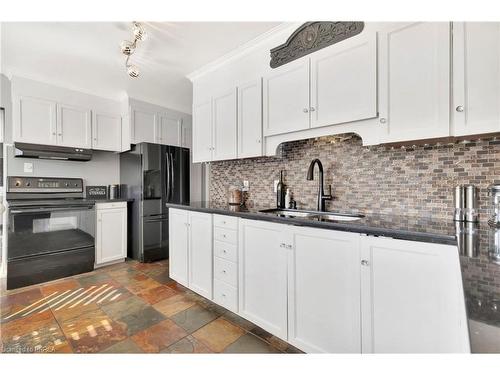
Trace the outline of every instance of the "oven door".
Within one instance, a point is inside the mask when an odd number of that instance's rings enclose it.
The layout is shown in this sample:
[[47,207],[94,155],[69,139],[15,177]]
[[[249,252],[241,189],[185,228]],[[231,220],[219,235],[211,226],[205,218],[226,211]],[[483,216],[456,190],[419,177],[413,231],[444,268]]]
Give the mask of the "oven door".
[[94,237],[95,233],[95,211],[93,205],[73,205],[13,207],[9,209],[7,265],[7,288],[10,289],[65,277],[93,270],[95,255]]

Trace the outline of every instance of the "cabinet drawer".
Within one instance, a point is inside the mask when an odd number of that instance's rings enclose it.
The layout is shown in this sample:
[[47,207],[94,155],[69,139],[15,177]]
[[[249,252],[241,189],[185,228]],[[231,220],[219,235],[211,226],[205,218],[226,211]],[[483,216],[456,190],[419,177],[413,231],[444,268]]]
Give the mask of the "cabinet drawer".
[[237,287],[237,268],[236,263],[216,257],[215,256],[214,267],[214,277],[232,286]]
[[237,302],[237,289],[219,280],[215,279],[214,282],[214,301],[224,307],[228,309],[236,312],[238,303]]
[[214,238],[215,240],[224,242],[232,244],[237,244],[237,231],[235,230],[228,229],[216,227],[214,229]]
[[123,201],[119,202],[112,202],[100,203],[96,203],[96,209],[101,209],[120,208],[126,208],[127,206],[127,202]]
[[237,245],[227,243],[223,242],[215,241],[214,244],[214,253],[217,257],[225,259],[233,262],[237,262]]
[[222,215],[214,215],[214,226],[228,229],[237,230],[238,221],[237,217],[228,216]]

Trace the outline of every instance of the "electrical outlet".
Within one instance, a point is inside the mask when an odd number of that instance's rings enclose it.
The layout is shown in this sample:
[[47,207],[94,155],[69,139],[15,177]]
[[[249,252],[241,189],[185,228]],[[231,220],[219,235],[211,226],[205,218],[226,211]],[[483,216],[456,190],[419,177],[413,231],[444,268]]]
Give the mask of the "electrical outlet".
[[25,162],[24,165],[24,173],[33,173],[33,163]]
[[279,182],[279,180],[274,180],[274,192],[277,193],[277,186]]

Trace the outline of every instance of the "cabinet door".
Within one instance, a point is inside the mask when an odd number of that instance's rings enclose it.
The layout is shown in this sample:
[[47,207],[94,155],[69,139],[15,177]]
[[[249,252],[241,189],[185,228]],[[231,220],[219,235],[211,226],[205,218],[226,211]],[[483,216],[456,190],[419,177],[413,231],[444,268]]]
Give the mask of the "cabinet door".
[[452,352],[470,352],[469,341],[458,249],[454,246],[362,236],[362,262],[366,264],[361,266],[362,298],[362,327],[363,337],[362,348],[363,352],[383,353],[429,353]]
[[360,272],[360,234],[305,228],[292,228],[290,242],[293,248],[289,264],[288,337],[291,344],[307,352],[342,353],[361,353]]
[[454,135],[459,136],[496,132],[500,132],[500,22],[466,22],[466,23],[453,23],[453,104],[452,108],[454,129]]
[[241,158],[263,156],[262,138],[262,79],[260,78],[249,83],[238,86],[238,157]]
[[193,106],[193,162],[203,162],[212,160],[212,102],[210,100]]
[[127,208],[113,208],[111,209],[97,209],[96,252],[96,265],[127,258]]
[[191,121],[186,121],[183,119],[181,119],[181,142],[180,146],[183,147],[192,149],[192,125]]
[[236,89],[232,89],[213,97],[213,160],[235,159],[237,156],[237,104]]
[[156,133],[157,114],[153,112],[149,112],[142,109],[132,108],[131,112],[132,116],[132,143],[136,144],[137,143],[145,142],[154,143],[156,142],[155,131]]
[[174,146],[180,146],[180,140],[181,122],[179,118],[166,114],[160,114],[158,117],[158,125],[157,138],[156,142],[162,144]]
[[61,146],[91,148],[91,112],[89,109],[63,104],[58,104],[57,131],[57,144]]
[[297,61],[278,68],[268,75],[263,80],[263,93],[264,135],[266,136],[287,133],[295,131],[308,129],[310,125],[309,106],[310,108],[309,93],[309,59],[304,58]]
[[208,299],[212,299],[212,285],[213,277],[212,266],[213,262],[212,239],[212,215],[206,213],[190,212],[189,224],[189,288]]
[[319,127],[377,117],[377,41],[376,36],[373,32],[372,35],[355,37],[321,50],[311,55],[311,127]]
[[169,274],[172,279],[185,286],[188,286],[188,248],[189,246],[188,237],[189,212],[183,210],[169,209]]
[[283,246],[286,226],[262,221],[240,220],[239,233],[239,293],[239,312],[241,316],[253,322],[264,329],[282,339],[287,340],[287,251]]
[[419,22],[400,24],[380,32],[379,89],[380,117],[381,127],[385,130],[381,142],[391,142],[442,137],[448,137],[450,133],[449,111],[450,89],[450,24],[443,22]]
[[14,141],[20,142],[40,144],[53,145],[57,144],[56,130],[57,126],[56,121],[56,102],[32,97],[21,96],[14,99],[14,113],[13,117],[14,127]]
[[115,115],[99,113],[95,112],[93,118],[92,148],[98,150],[114,151],[118,152],[121,151],[122,120],[120,115]]

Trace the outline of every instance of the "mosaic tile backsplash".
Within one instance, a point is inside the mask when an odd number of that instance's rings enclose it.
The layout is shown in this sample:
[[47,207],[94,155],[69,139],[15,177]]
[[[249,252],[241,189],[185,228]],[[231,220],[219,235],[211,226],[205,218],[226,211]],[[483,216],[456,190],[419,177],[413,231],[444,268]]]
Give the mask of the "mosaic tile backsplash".
[[481,221],[486,220],[489,203],[487,192],[488,185],[500,182],[500,141],[489,139],[464,143],[408,147],[393,149],[383,146],[364,147],[359,137],[347,134],[342,136],[326,137],[290,142],[282,145],[278,156],[216,162],[211,163],[210,199],[222,203],[226,202],[228,187],[241,185],[243,180],[248,180],[251,186],[246,199],[249,206],[253,205],[275,207],[276,201],[272,180],[279,179],[279,170],[284,170],[285,182],[300,208],[315,209],[318,185],[318,173],[316,168],[315,181],[306,181],[306,175],[310,162],[315,158],[319,158],[324,166],[325,189],[331,184],[335,200],[327,203],[327,209],[346,212],[379,213],[414,216],[419,215],[450,219],[453,214],[453,189],[456,184],[471,183],[480,188],[479,204]]

